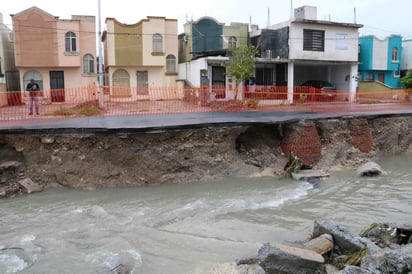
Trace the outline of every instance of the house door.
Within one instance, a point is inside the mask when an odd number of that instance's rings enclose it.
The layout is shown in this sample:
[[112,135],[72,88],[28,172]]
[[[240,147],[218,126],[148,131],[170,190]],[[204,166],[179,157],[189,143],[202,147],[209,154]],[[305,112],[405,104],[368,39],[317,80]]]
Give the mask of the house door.
[[64,87],[65,89],[64,82],[64,71],[51,71],[49,72],[50,76],[50,83],[51,101],[54,102],[64,102],[65,100],[65,92]]
[[149,94],[148,89],[148,71],[138,71],[136,72],[137,78],[137,94],[140,95],[147,95]]
[[212,89],[213,91],[216,95],[216,99],[225,99],[226,97],[226,93],[225,89],[226,85],[226,71],[225,67],[215,66],[217,67],[212,67]]
[[382,83],[385,83],[385,77],[384,73],[379,73],[378,76],[378,81]]
[[257,68],[256,71],[256,83],[257,85],[272,86],[273,84],[273,79],[272,74],[273,76],[272,69],[270,68]]
[[276,64],[276,86],[287,86],[287,64]]

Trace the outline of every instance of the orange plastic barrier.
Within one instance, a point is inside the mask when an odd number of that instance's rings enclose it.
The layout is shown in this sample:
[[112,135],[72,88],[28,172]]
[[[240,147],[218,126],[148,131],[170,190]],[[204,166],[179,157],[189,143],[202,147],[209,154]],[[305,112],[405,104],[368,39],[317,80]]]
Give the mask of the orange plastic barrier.
[[69,88],[58,90],[44,90],[38,98],[40,110],[40,115],[29,115],[29,109],[31,98],[24,92],[0,92],[0,126],[14,125],[37,122],[44,122],[88,116],[127,116],[156,115],[221,111],[298,111],[302,110],[315,112],[348,114],[354,113],[377,112],[381,111],[385,113],[403,111],[411,108],[411,90],[397,90],[390,93],[386,92],[359,92],[352,94],[347,91],[325,91],[308,87],[264,86],[258,86],[251,88],[238,89],[224,86],[201,87],[110,87],[86,86],[88,87]]

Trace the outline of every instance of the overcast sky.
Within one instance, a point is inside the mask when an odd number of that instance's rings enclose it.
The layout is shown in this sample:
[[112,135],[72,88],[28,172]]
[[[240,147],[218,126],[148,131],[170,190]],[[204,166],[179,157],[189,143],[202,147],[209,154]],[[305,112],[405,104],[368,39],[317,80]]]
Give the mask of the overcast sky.
[[[223,23],[238,22],[249,23],[250,17],[253,24],[257,24],[262,28],[267,26],[268,20],[268,9],[270,9],[270,24],[275,24],[290,19],[291,1],[287,0],[188,0],[173,1],[169,0],[148,0],[144,1],[118,0],[101,0],[102,26],[104,30],[104,18],[113,17],[121,22],[130,24],[135,23],[148,16],[163,16],[173,19],[178,19],[179,32],[182,32],[182,27],[187,18],[196,20],[203,16],[211,16]],[[361,35],[373,34],[381,38],[393,34],[399,34],[407,38],[412,38],[412,0],[292,0],[294,9],[304,5],[310,5],[318,7],[318,19],[350,23],[354,23],[354,8],[356,8],[357,23],[365,25],[360,31]],[[3,15],[3,22],[11,27],[11,19],[10,14],[15,14],[31,7],[36,6],[55,16],[59,16],[62,19],[69,19],[72,14],[79,15],[97,15],[98,0],[71,0],[67,2],[52,0],[15,0],[13,1],[4,1],[0,7],[0,11]]]

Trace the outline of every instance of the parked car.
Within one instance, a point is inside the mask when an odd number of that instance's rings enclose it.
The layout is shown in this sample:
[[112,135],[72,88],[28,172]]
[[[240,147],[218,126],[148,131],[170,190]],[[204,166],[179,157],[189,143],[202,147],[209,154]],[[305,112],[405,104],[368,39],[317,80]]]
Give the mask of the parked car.
[[304,87],[302,91],[300,91],[301,94],[305,94],[305,95],[308,100],[315,101],[334,101],[337,95],[336,87],[333,84],[326,81],[320,80],[309,80],[300,85],[302,86],[300,87]]

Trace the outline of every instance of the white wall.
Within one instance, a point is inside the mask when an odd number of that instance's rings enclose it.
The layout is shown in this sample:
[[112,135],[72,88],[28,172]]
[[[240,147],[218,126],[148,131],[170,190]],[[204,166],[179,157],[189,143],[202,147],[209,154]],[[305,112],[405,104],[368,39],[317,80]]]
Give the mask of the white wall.
[[387,57],[388,51],[388,39],[383,40],[375,39],[374,38],[373,47],[373,60],[372,69],[375,70],[387,70],[388,56]]
[[[358,59],[358,42],[359,34],[357,28],[348,27],[332,25],[314,24],[296,22],[292,22],[290,28],[289,40],[290,54],[290,59],[313,60],[340,61],[345,61],[356,62]],[[324,52],[308,51],[303,51],[303,29],[325,30],[325,43]],[[345,42],[342,42],[347,45],[346,49],[341,49],[337,48],[339,42],[337,39],[337,34],[341,35],[345,35]]]
[[353,75],[351,77],[351,65],[342,65],[338,66],[330,66],[330,80],[335,86],[337,90],[344,91],[349,91],[350,89],[351,78]]
[[401,64],[401,69],[404,70],[408,70],[412,69],[412,39],[407,39],[409,40],[404,40],[402,43],[403,47],[402,51]]
[[193,87],[200,87],[200,70],[204,69],[208,69],[208,66],[206,58],[202,58],[200,59],[195,60],[188,62],[180,64],[179,65],[179,71],[178,80],[187,80],[191,83]]

